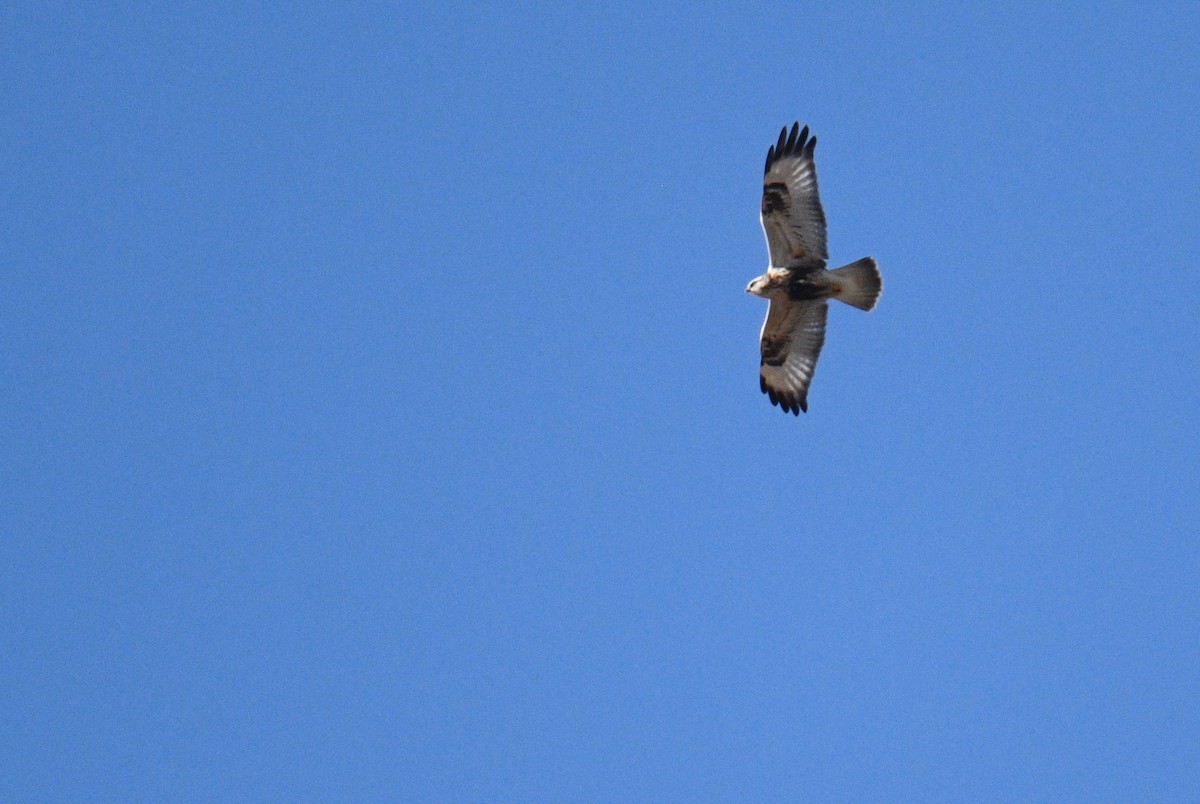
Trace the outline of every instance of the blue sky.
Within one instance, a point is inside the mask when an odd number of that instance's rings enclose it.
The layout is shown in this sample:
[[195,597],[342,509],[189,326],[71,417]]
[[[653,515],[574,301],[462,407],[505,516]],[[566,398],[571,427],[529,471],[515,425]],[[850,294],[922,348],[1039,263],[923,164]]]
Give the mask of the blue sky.
[[[9,9],[0,37],[0,332],[3,373],[0,506],[1,794],[4,799],[821,800],[1182,800],[1200,789],[1200,435],[1197,431],[1200,166],[1200,15],[1195,4],[818,4],[705,4],[572,9],[563,4],[226,6]],[[837,306],[804,416],[782,415],[757,389],[757,337],[766,303],[742,291],[767,262],[757,217],[763,156],[784,123],[812,125],[833,262],[876,256],[886,287],[874,313]]]

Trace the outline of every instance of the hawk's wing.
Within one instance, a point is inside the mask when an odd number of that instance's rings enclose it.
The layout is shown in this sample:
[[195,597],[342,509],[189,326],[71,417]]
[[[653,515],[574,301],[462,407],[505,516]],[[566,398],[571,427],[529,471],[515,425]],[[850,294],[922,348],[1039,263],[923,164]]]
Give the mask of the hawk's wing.
[[784,127],[776,144],[770,148],[766,159],[764,185],[760,219],[767,239],[771,267],[783,268],[797,265],[823,267],[827,259],[826,242],[826,223],[819,197],[814,159],[815,137],[809,138],[807,125],[801,132],[796,122],[790,132]]
[[818,357],[824,342],[828,305],[825,300],[807,301],[794,301],[772,298],[760,337],[761,343],[760,389],[769,396],[771,402],[796,415],[802,410],[807,411],[807,394]]

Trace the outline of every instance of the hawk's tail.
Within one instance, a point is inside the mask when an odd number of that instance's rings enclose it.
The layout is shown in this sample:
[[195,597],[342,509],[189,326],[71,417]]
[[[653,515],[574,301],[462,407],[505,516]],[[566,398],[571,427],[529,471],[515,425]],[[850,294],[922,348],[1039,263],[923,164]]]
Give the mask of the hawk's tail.
[[875,260],[871,257],[865,257],[855,262],[828,272],[832,281],[833,289],[832,297],[866,311],[873,309],[882,290],[882,279]]

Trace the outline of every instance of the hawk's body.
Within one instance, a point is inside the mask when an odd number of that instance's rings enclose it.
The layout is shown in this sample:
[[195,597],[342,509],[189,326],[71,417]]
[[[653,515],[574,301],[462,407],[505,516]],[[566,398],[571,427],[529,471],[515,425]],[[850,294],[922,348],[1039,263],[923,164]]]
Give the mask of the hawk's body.
[[868,257],[834,270],[826,270],[826,222],[819,198],[813,152],[817,141],[796,123],[789,133],[786,126],[767,154],[761,212],[761,221],[768,244],[770,265],[766,273],[752,281],[746,290],[771,301],[761,334],[760,387],[773,403],[797,415],[807,408],[807,393],[824,340],[829,298],[835,298],[865,310],[872,309],[881,291],[881,279],[874,260]]

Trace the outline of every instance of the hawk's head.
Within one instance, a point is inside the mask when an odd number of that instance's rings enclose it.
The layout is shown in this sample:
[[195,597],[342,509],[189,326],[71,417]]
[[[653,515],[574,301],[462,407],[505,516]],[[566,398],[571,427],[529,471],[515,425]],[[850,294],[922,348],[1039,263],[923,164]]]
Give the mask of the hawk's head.
[[746,288],[746,291],[755,295],[762,297],[769,297],[773,293],[783,289],[784,286],[779,277],[768,270],[767,273],[752,280]]

